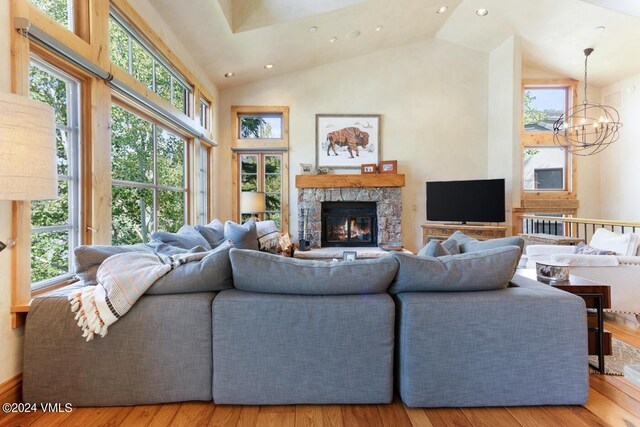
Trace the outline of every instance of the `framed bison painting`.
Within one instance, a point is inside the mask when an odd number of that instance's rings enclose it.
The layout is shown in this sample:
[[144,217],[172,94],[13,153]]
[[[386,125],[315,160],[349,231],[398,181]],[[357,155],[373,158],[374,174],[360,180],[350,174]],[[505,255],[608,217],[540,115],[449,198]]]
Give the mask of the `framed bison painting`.
[[316,168],[322,167],[352,169],[360,169],[362,164],[377,164],[379,160],[380,136],[380,115],[344,115],[316,114]]

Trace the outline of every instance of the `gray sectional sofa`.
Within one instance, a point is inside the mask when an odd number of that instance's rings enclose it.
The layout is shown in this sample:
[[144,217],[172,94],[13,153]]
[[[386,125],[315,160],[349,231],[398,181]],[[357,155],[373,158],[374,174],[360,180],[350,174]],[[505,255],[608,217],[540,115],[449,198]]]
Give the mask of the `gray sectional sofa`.
[[[420,407],[585,404],[588,390],[586,317],[583,299],[518,276],[511,279],[521,251],[512,246],[438,258],[398,254],[376,260],[334,263],[297,260],[249,250],[232,249],[219,252],[217,257],[230,265],[215,271],[203,292],[191,286],[189,293],[163,288],[162,295],[144,295],[128,314],[111,326],[106,337],[84,342],[66,298],[80,283],[34,301],[26,322],[23,388],[25,402],[62,402],[82,406],[130,405],[193,400],[213,401],[218,404],[309,404],[388,403],[393,399],[394,383],[406,405]],[[233,289],[230,285],[224,271],[233,271]]]

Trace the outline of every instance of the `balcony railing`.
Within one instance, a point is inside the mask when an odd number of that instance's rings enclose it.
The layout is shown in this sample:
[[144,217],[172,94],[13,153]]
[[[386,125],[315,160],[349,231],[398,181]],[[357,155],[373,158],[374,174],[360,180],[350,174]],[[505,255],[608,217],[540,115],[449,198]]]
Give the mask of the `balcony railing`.
[[597,229],[602,228],[621,234],[630,233],[635,233],[640,230],[640,223],[634,222],[627,222],[596,219],[576,218],[564,216],[550,216],[521,214],[517,217],[517,234],[546,234],[578,238],[588,243]]

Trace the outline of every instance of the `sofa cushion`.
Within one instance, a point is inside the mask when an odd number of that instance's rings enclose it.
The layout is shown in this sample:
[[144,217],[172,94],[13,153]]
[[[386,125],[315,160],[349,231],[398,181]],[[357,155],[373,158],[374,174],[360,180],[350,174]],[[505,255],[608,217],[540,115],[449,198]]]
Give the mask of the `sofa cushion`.
[[258,242],[260,251],[268,252],[272,253],[276,253],[277,251],[280,235],[277,226],[273,220],[268,220],[266,221],[260,221],[256,223],[256,229]]
[[245,224],[241,225],[231,221],[226,221],[224,228],[224,235],[226,240],[231,240],[235,248],[244,249],[259,250],[258,240],[255,221],[249,219]]
[[225,289],[233,288],[233,279],[229,255],[230,250],[233,246],[230,241],[226,241],[213,250],[209,254],[199,261],[188,262],[177,267],[156,281],[146,292],[146,294],[157,295],[168,294],[191,293],[219,291]]
[[438,257],[443,256],[450,255],[449,251],[443,246],[443,244],[436,240],[431,240],[422,248],[418,251],[417,255],[425,257],[427,256],[432,257]]
[[398,262],[390,256],[376,259],[345,262],[331,262],[302,260],[255,251],[232,249],[230,255],[233,272],[234,284],[236,288],[246,291],[264,293],[285,294],[318,295],[372,294],[385,292],[393,280],[398,270]]
[[524,240],[517,236],[493,239],[481,241],[478,240],[466,235],[460,231],[456,231],[450,238],[456,240],[460,248],[460,252],[463,253],[480,251],[502,247],[507,246],[517,246],[522,250],[524,247]]
[[516,269],[521,252],[518,246],[506,246],[504,247],[469,253],[445,256],[439,258],[415,256],[411,254],[397,253],[393,255],[399,262],[400,266],[395,280],[389,289],[390,293],[394,294],[404,292],[459,292],[493,290],[506,288]]
[[201,225],[197,225],[194,227],[208,242],[212,248],[216,248],[227,240],[224,236],[224,225],[217,219],[215,219],[205,226]]
[[151,242],[160,242],[188,250],[198,246],[202,246],[207,250],[212,250],[211,246],[207,240],[192,226],[188,225],[183,225],[177,233],[163,232],[154,232],[151,236]]
[[619,234],[602,228],[598,228],[595,232],[592,237],[589,245],[595,248],[602,250],[615,252],[616,255],[625,256],[634,256],[637,252],[640,240],[636,238],[636,235],[631,233],[627,234]]

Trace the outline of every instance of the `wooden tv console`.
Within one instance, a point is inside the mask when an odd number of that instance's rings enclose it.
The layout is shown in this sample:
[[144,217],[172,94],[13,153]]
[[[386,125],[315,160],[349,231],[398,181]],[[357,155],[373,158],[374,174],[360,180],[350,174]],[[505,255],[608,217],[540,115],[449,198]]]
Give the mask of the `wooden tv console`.
[[426,245],[431,239],[441,240],[445,240],[451,235],[457,231],[460,231],[469,236],[479,240],[485,240],[506,237],[507,227],[499,226],[473,225],[441,224],[443,223],[426,223],[421,225],[423,232],[423,244]]

